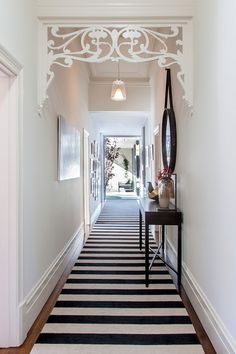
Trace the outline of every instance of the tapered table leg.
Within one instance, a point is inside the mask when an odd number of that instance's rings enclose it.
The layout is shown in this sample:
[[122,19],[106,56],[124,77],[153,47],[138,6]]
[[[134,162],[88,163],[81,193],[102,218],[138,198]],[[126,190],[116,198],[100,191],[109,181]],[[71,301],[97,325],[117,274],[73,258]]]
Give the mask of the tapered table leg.
[[178,289],[180,292],[181,282],[181,275],[182,253],[182,235],[181,224],[179,224],[178,227],[178,250],[177,254],[178,260],[177,259],[178,275]]
[[164,260],[165,254],[165,225],[162,225],[162,241],[161,239],[162,245],[162,256]]
[[150,286],[149,285],[149,225],[145,219],[145,277],[146,287]]
[[139,211],[139,246],[141,252],[142,249],[142,214],[140,210]]

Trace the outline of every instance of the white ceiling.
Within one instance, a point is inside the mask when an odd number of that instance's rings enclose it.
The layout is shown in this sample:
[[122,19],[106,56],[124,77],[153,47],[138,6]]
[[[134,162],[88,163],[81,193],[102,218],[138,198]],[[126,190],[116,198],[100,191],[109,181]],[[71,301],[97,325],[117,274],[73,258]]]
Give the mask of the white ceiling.
[[[145,82],[149,81],[149,71],[150,63],[132,63],[120,61],[119,66],[120,75],[120,79],[127,81],[127,79],[130,80]],[[118,73],[118,65],[116,62],[108,61],[104,63],[91,63],[88,65],[90,72],[90,81],[96,81],[106,79],[113,80],[117,79]]]
[[148,118],[149,114],[148,112],[140,112],[142,111],[135,112],[127,111],[123,112],[119,112],[115,111],[116,112],[90,112],[91,116],[94,122],[99,129],[104,135],[137,136],[141,135],[141,130],[144,125],[147,118]]

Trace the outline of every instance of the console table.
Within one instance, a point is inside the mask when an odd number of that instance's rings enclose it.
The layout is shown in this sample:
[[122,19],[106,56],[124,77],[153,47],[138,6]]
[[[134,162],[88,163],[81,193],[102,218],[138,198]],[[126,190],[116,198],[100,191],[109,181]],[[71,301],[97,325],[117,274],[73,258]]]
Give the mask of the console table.
[[[169,267],[177,274],[177,278],[178,288],[180,289],[181,282],[182,250],[182,237],[181,232],[182,216],[182,212],[178,209],[174,209],[174,206],[167,209],[160,209],[156,201],[153,201],[147,198],[142,198],[138,200],[139,206],[139,246],[141,251],[143,242],[142,237],[142,221],[144,221],[145,227],[145,279],[146,287],[150,286],[149,285],[149,273],[156,256],[158,257]],[[165,240],[165,225],[178,225],[177,244],[177,270],[169,263],[166,260],[164,256]],[[149,245],[149,225],[162,225],[162,241],[154,255],[153,261],[149,265],[149,254],[150,250]],[[159,252],[161,247],[163,252],[163,256],[162,258]]]

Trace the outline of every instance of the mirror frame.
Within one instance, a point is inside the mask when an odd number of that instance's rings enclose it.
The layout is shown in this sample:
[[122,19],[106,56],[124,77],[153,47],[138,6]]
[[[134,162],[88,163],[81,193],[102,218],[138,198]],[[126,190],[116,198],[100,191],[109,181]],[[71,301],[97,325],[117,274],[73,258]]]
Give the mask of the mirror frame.
[[[163,115],[162,124],[162,153],[163,167],[167,166],[167,167],[173,174],[175,167],[176,162],[177,146],[177,139],[176,122],[174,110],[170,108],[165,108]],[[166,140],[166,136],[167,122],[169,118],[170,130],[170,161],[168,165],[167,161],[167,151]]]

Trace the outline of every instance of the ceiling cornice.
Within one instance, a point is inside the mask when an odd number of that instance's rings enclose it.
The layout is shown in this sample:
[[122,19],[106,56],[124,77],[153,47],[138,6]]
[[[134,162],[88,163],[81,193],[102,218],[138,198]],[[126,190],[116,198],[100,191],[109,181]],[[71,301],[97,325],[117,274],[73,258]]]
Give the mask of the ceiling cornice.
[[151,17],[160,18],[164,17],[169,18],[184,17],[188,18],[193,16],[193,0],[142,0],[124,1],[122,2],[110,0],[103,1],[89,0],[37,0],[37,14],[39,18],[51,18],[49,19],[58,18],[62,19],[73,18],[124,18],[134,18],[136,17],[147,18]]

